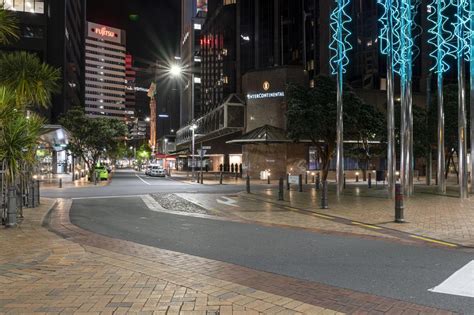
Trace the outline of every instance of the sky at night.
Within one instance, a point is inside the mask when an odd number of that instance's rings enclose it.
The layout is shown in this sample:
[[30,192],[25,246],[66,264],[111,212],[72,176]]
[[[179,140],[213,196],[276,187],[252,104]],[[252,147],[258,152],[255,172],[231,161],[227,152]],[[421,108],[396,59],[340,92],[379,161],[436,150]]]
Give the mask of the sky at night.
[[[90,21],[124,29],[127,31],[127,49],[139,63],[151,63],[158,59],[167,59],[171,58],[179,53],[180,21],[180,0],[87,0],[87,19]],[[137,18],[131,17],[131,15],[137,15]]]

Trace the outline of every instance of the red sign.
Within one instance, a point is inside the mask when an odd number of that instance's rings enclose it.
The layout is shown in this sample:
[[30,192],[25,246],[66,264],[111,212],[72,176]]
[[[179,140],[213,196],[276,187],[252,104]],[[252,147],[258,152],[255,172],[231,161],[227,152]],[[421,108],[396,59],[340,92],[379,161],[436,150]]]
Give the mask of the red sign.
[[104,37],[115,37],[117,36],[115,32],[109,30],[105,27],[101,27],[103,28],[96,28],[92,30],[95,32],[95,33]]

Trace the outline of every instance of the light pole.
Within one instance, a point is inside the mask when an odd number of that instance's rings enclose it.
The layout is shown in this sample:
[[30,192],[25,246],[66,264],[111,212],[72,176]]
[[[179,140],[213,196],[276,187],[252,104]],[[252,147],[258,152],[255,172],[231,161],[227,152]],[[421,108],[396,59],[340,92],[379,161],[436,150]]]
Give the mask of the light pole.
[[190,128],[192,132],[192,181],[194,181],[195,175],[195,130],[197,129],[197,125],[196,124],[192,124]]

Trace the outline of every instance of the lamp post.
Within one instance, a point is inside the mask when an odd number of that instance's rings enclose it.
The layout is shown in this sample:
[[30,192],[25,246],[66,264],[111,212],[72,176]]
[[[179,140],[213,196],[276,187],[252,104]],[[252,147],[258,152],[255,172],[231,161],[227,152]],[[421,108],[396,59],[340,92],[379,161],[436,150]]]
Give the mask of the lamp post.
[[194,181],[195,175],[195,130],[197,129],[197,125],[196,124],[192,124],[190,128],[192,132],[192,181]]

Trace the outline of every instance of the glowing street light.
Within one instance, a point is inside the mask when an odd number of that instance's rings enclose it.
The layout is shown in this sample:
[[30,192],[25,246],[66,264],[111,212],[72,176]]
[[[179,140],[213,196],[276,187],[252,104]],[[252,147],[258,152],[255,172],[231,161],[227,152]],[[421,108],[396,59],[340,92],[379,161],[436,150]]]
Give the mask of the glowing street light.
[[169,70],[169,73],[174,77],[178,77],[182,75],[183,70],[181,66],[177,64],[172,64]]

